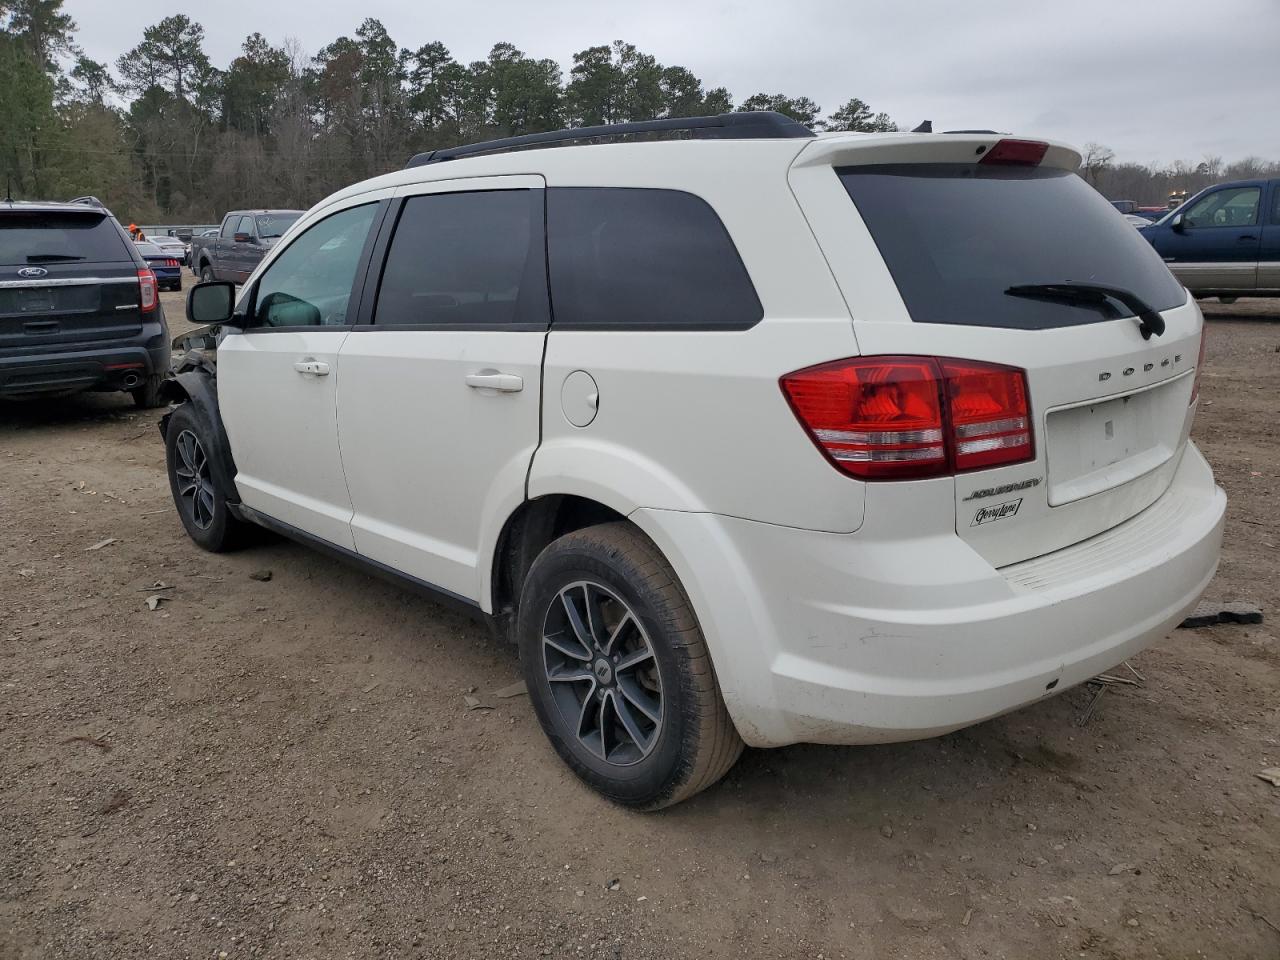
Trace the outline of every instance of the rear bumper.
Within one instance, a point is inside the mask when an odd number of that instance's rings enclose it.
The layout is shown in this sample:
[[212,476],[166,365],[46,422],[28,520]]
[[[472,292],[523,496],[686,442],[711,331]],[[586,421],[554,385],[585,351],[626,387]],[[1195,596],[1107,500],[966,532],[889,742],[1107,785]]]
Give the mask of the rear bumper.
[[876,541],[858,534],[818,533],[704,514],[644,510],[637,518],[675,565],[699,615],[730,712],[746,742],[760,747],[802,742],[857,744],[914,739],[947,733],[1063,691],[1137,653],[1169,632],[1195,603],[1217,569],[1226,500],[1199,451],[1188,443],[1170,488],[1153,506],[1113,529],[1049,555],[996,570],[953,534]]
[[143,324],[142,333],[130,340],[88,344],[72,343],[48,347],[38,351],[26,347],[20,352],[0,352],[0,397],[14,398],[88,390],[126,390],[138,385],[135,379],[164,374],[169,369],[170,353],[167,328],[162,319]]

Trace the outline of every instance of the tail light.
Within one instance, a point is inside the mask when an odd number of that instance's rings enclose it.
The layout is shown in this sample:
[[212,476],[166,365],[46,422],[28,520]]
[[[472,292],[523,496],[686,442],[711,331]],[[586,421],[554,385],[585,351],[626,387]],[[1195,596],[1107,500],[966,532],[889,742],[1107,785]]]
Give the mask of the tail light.
[[170,258],[165,261],[165,265],[168,267],[177,267],[179,264],[177,260]]
[[1037,166],[1042,162],[1049,145],[1044,142],[1005,138],[997,142],[979,160],[979,164]]
[[1026,378],[1023,370],[1002,365],[934,357],[882,356],[849,359],[808,368],[783,376],[780,384],[794,412],[821,451],[843,472],[862,479],[904,479],[930,477],[1027,461],[1034,456]]
[[145,313],[155,309],[158,303],[156,278],[152,270],[148,268],[140,268],[137,272],[140,291],[140,306],[141,312]]
[[1198,398],[1203,367],[1204,366],[1207,336],[1207,325],[1202,323],[1201,335],[1193,382],[1193,388],[1189,404],[1194,404]]

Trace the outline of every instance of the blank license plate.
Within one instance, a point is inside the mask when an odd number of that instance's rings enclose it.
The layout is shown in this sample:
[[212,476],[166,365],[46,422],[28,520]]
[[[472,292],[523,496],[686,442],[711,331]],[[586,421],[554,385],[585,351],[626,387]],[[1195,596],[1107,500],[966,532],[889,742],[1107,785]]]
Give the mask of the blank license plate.
[[37,289],[19,290],[19,309],[23,312],[34,312],[51,311],[53,307],[53,297],[52,290],[47,289]]

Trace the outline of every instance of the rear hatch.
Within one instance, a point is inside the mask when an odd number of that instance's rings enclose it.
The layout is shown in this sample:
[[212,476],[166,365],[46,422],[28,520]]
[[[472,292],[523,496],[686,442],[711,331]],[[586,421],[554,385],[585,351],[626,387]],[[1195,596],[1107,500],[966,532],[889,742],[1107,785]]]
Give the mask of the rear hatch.
[[[944,356],[1023,369],[1032,446],[1017,462],[952,473],[956,532],[992,564],[1001,566],[1047,553],[1105,531],[1148,507],[1167,489],[1188,436],[1193,413],[1192,394],[1202,323],[1199,310],[1150,247],[1110,204],[1073,172],[1079,156],[1065,147],[1036,145],[1001,147],[999,136],[972,135],[829,140],[808,148],[792,170],[791,181],[850,305],[860,355]],[[983,162],[989,153],[1013,162]]]
[[0,206],[0,350],[39,350],[47,347],[125,338],[140,333],[142,321],[137,263],[121,231],[107,215],[94,208],[55,211]]

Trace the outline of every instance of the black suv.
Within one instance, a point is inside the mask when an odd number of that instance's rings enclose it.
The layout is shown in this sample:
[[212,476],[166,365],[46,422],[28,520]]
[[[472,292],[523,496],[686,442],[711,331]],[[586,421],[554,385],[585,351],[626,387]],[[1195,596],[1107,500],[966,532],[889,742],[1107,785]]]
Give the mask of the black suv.
[[63,395],[84,390],[129,391],[140,407],[162,406],[158,385],[169,366],[169,335],[154,275],[109,210],[91,198],[68,203],[0,202],[0,398]]

